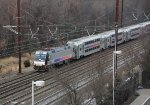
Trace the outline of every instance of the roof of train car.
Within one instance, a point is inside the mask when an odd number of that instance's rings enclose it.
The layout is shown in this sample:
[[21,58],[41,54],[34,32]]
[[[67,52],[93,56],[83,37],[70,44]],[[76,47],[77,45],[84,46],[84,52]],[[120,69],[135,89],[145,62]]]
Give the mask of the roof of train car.
[[129,31],[136,28],[140,28],[140,26],[141,25],[138,24],[129,26],[123,28],[123,31]]
[[150,24],[150,21],[146,21],[148,22],[145,22],[133,25],[129,26],[123,28],[124,31],[128,31],[133,29],[136,28],[143,26],[143,27]]
[[70,46],[62,46],[60,47],[56,47],[46,48],[42,51],[44,52],[45,51],[46,53],[46,50],[49,54],[52,53],[56,52],[54,53],[59,52],[69,49],[70,49]]
[[99,33],[101,34],[90,35],[92,36],[87,36],[75,39],[69,41],[67,42],[72,42],[78,45],[79,44],[81,44],[88,41],[100,38],[102,38],[103,33]]
[[[113,34],[115,34],[115,30],[112,30],[108,31],[101,33],[89,36],[82,37],[77,39],[74,39],[70,41],[67,42],[70,42],[75,43],[77,45],[81,44],[85,42],[90,41],[95,39],[102,38],[102,39],[110,36]],[[118,32],[122,32],[122,28],[121,30],[120,28]]]
[[143,27],[147,25],[150,25],[150,21],[145,22],[139,24],[139,25],[143,26]]
[[[111,36],[115,34],[115,30],[112,30],[104,32],[104,33],[106,35],[102,36],[106,38]],[[119,29],[118,32],[119,33],[123,32],[123,30],[121,29]]]
[[[68,41],[69,44],[70,42],[75,44],[78,45],[88,41],[100,38],[105,38],[109,37],[114,34],[115,34],[115,30],[112,30],[108,31],[97,34],[89,36],[87,36],[75,39]],[[120,32],[126,31],[129,31],[135,28],[137,28],[141,26],[141,25],[145,25],[145,26],[150,24],[150,21],[146,21],[148,22],[145,22],[138,24],[133,25],[122,28],[118,30],[118,34]]]

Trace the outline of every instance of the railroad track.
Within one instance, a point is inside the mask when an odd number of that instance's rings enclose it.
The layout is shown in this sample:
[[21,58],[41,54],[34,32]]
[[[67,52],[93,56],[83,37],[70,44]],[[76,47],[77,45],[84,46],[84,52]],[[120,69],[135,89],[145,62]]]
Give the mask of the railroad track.
[[[22,78],[21,76],[11,81],[6,81],[6,83],[5,85],[3,81],[1,84],[0,89],[0,98],[3,102],[4,99],[4,101],[2,105],[8,105],[12,103],[10,102],[17,101],[19,105],[19,103],[24,102],[27,104],[25,105],[29,105],[29,104],[31,100],[31,81],[34,80],[39,80],[41,79],[46,81],[46,86],[42,87],[39,87],[35,89],[36,93],[35,96],[35,100],[37,100],[41,99],[41,96],[46,96],[46,92],[48,94],[53,94],[53,95],[57,93],[57,94],[59,93],[58,90],[61,90],[62,86],[62,85],[60,82],[60,80],[66,79],[71,81],[72,82],[67,82],[69,83],[73,82],[70,80],[74,79],[78,81],[82,78],[87,76],[85,75],[92,74],[91,71],[96,68],[93,68],[94,65],[94,67],[98,65],[97,60],[98,62],[98,58],[101,59],[106,59],[107,57],[107,61],[103,63],[103,65],[107,65],[106,67],[111,65],[112,63],[112,53],[113,49],[107,49],[106,51],[99,53],[94,54],[90,56],[80,60],[78,60],[68,65],[66,65],[61,68],[53,68],[52,71],[51,71],[47,73],[39,73],[35,72],[27,75],[24,75]],[[125,49],[130,47],[130,44],[134,45],[132,46],[137,46],[137,50],[138,49],[141,47],[136,43],[140,40],[135,40],[119,46],[119,49],[124,49],[123,53],[124,52],[126,52]],[[119,56],[120,58],[118,59],[121,59],[121,56]],[[47,91],[51,90],[50,91],[50,92]],[[24,87],[26,88],[21,88]],[[76,79],[77,78],[79,79]],[[12,88],[14,89],[11,89]],[[18,89],[15,89],[16,88]]]

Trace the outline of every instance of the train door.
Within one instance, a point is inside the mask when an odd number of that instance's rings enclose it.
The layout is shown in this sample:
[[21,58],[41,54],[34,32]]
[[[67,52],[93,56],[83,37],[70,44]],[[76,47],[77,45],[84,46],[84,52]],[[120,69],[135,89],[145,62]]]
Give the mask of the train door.
[[107,37],[106,40],[107,38],[107,47],[111,47],[111,37]]
[[111,47],[114,46],[115,46],[115,34],[114,34],[110,36],[110,39]]
[[145,35],[144,34],[145,27],[144,29],[145,26],[142,26],[140,29],[141,35]]
[[128,37],[127,32],[123,32],[123,38],[124,42],[128,41]]
[[78,59],[82,56],[83,56],[83,46],[82,45],[78,45],[74,47],[75,58]]
[[146,25],[144,29],[144,33],[146,34],[150,33],[150,25]]
[[78,46],[74,46],[73,51],[75,55],[75,59],[78,59],[78,54],[79,56],[78,51]]
[[129,40],[131,40],[131,31],[130,29],[127,33],[128,39]]
[[104,40],[104,49],[108,48],[107,47],[107,38],[102,39]]
[[84,54],[84,48],[82,44],[81,43],[78,47],[79,54],[79,58],[83,56]]
[[105,49],[107,44],[106,43],[104,38],[101,38],[100,43],[100,50],[104,50]]

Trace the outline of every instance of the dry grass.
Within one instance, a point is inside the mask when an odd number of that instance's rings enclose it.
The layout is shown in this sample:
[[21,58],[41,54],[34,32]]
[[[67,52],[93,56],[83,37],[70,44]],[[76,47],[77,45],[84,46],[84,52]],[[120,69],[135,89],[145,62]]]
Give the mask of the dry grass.
[[7,58],[1,59],[0,62],[2,62],[2,63],[7,65],[12,64],[17,64],[18,62],[17,58],[13,57],[9,57]]
[[[5,73],[14,72],[18,71],[18,65],[19,61],[18,57],[14,57],[10,56],[12,57],[7,57],[0,59],[0,64],[1,68],[0,69],[0,73]],[[24,61],[26,60],[30,60],[31,62],[31,66],[33,63],[34,55],[34,51],[33,54],[32,52],[30,57],[30,54],[26,53],[22,55],[21,62],[22,60],[21,64],[22,63],[21,67],[23,68],[21,69],[25,68],[24,65]]]

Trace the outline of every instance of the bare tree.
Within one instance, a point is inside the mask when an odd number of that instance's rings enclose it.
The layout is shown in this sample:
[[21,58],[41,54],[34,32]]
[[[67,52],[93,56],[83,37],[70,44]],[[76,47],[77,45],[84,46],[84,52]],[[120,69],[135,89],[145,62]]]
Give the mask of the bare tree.
[[150,75],[150,70],[149,72],[150,68],[150,62],[149,64],[150,60],[150,48],[149,47],[150,41],[148,38],[147,41],[145,42],[147,42],[144,47],[144,50],[142,51],[144,51],[142,55],[141,53],[141,60],[140,60],[142,71],[143,69],[143,76],[142,74],[143,83],[142,81],[143,85],[144,85],[148,86],[149,84],[150,77],[149,79]]

